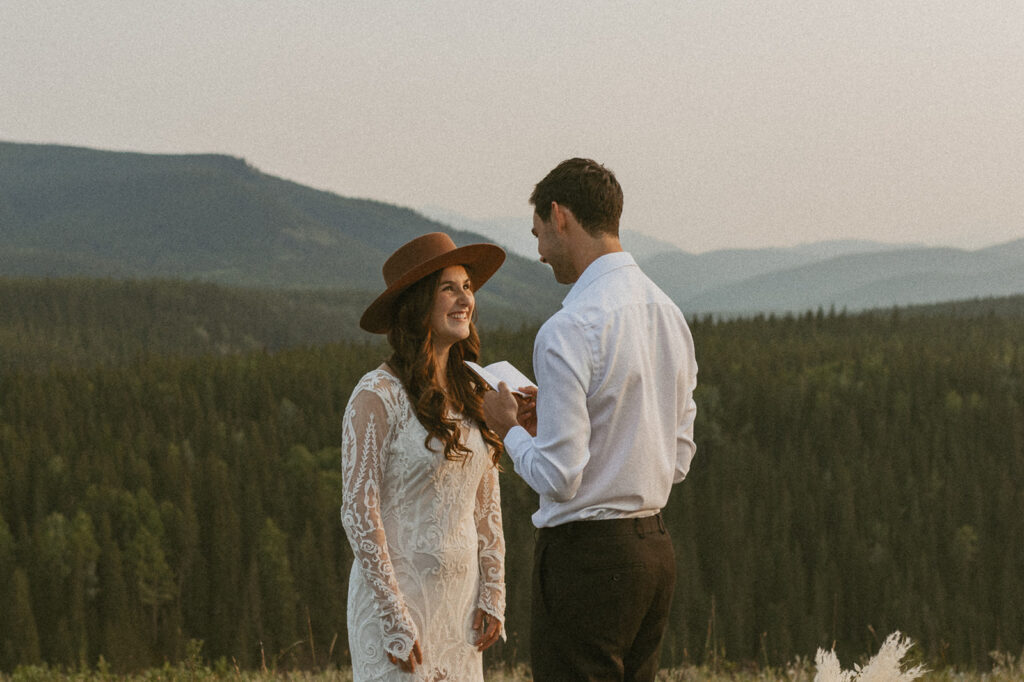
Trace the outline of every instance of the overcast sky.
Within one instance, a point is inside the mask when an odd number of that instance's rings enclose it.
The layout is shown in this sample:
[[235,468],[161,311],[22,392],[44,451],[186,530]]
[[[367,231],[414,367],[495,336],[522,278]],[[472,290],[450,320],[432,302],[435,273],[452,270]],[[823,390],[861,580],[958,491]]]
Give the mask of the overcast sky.
[[574,155],[596,158],[616,172],[627,196],[622,226],[669,240],[688,250],[792,245],[811,241],[852,238],[976,248],[1024,237],[1024,2],[975,0],[831,0],[619,2],[513,2],[345,0],[117,0],[4,0],[0,12],[0,140],[162,153],[218,152],[243,157],[264,172],[348,196],[371,198],[411,207],[438,206],[475,219],[521,215],[529,230],[531,187],[560,160]]

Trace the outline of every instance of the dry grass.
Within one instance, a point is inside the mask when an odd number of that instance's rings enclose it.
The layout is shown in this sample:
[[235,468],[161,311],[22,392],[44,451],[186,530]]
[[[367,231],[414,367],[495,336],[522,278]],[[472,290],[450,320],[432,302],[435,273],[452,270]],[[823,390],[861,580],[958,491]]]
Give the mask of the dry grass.
[[[894,633],[875,657],[863,665],[844,671],[831,652],[818,651],[817,664],[806,659],[798,659],[783,668],[750,669],[724,664],[713,668],[706,666],[687,666],[658,672],[658,682],[908,682],[915,679],[921,682],[1024,682],[1024,658],[1001,654],[992,654],[993,668],[985,672],[960,671],[953,669],[925,671],[916,668],[904,669],[900,662],[909,647],[907,642]],[[175,666],[168,665],[129,675],[118,675],[105,670],[101,660],[100,670],[63,671],[43,666],[22,666],[12,674],[0,674],[0,682],[293,682],[352,682],[351,670],[337,669],[314,672],[289,672],[243,671],[222,662],[212,667],[187,661]],[[491,669],[485,675],[486,682],[533,682],[528,666],[522,665],[511,669]]]
[[[0,674],[0,682],[229,682],[352,682],[351,671],[346,669],[315,672],[299,672],[219,671],[206,667],[191,670],[180,666],[154,669],[130,675],[119,675],[94,671],[69,672],[38,666],[21,667],[12,674]],[[732,669],[713,670],[709,668],[693,666],[661,671],[658,677],[659,682],[814,682],[816,672],[812,663],[797,662],[783,669],[744,670]],[[989,672],[966,672],[951,670],[930,671],[917,679],[921,682],[1024,682],[1024,664],[1009,657],[1004,664],[998,664]],[[486,682],[531,682],[532,678],[526,667],[490,670],[485,676]]]

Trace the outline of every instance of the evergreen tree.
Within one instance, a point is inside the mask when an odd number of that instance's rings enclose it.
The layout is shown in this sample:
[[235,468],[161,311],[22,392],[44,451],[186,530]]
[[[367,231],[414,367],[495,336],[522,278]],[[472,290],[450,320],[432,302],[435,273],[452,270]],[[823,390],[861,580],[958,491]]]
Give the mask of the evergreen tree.
[[271,519],[266,519],[258,540],[258,560],[261,592],[259,601],[262,605],[263,627],[263,642],[268,651],[281,652],[298,640],[298,620],[297,607],[298,597],[288,555],[287,537]]
[[0,652],[9,667],[24,664],[36,664],[42,661],[39,635],[33,611],[29,578],[23,568],[16,568],[13,574],[11,586],[10,608],[7,616],[2,620],[5,624],[0,631]]
[[99,519],[99,538],[100,552],[97,570],[98,584],[97,613],[101,630],[98,634],[100,639],[100,651],[105,660],[117,670],[132,670],[147,666],[154,662],[145,634],[147,630],[138,603],[132,601],[129,587],[126,580],[122,552],[113,538],[109,520],[105,515]]

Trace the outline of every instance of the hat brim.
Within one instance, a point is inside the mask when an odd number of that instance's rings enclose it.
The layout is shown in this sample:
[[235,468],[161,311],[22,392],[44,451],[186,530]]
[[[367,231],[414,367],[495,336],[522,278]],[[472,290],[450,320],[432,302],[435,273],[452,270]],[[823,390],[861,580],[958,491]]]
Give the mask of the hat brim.
[[499,246],[492,244],[473,244],[454,249],[426,261],[411,269],[379,295],[365,310],[360,320],[360,328],[372,333],[385,333],[391,329],[393,317],[393,306],[399,296],[407,289],[421,279],[437,271],[453,265],[464,265],[470,273],[473,292],[477,290],[500,268],[506,257],[505,251]]

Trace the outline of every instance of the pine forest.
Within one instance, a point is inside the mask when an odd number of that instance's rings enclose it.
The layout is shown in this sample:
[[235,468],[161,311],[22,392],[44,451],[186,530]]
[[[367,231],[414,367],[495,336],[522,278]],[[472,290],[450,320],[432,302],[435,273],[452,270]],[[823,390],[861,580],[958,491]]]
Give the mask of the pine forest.
[[[341,418],[354,382],[386,356],[382,342],[318,330],[315,311],[262,294],[185,283],[115,284],[99,280],[0,280],[0,630],[0,672],[25,664],[138,670],[184,659],[201,644],[204,657],[245,668],[318,669],[347,664],[345,604],[351,554],[339,520]],[[834,645],[843,661],[876,649],[886,634],[899,629],[920,644],[920,656],[931,664],[985,668],[991,651],[1021,652],[1024,647],[1024,298],[983,304],[851,314],[820,310],[800,315],[690,319],[699,360],[697,455],[688,478],[675,488],[665,513],[677,552],[678,580],[663,664],[724,660],[770,666]],[[487,653],[490,664],[527,661],[534,497],[505,462],[502,489],[507,549],[508,639]],[[505,358],[530,374],[534,325],[481,329],[485,363]],[[330,314],[338,329],[354,319]]]

